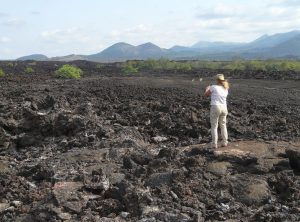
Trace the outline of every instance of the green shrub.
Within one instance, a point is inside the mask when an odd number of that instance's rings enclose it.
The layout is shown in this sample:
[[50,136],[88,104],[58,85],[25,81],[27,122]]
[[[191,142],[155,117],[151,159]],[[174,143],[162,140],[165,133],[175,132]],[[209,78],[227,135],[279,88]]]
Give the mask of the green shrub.
[[80,68],[67,64],[65,64],[57,70],[55,72],[55,76],[62,78],[75,79],[80,79],[82,74],[82,70]]
[[4,77],[5,75],[4,71],[1,69],[0,70],[0,77]]
[[7,64],[7,67],[12,68],[14,67],[14,63],[10,62]]
[[34,69],[31,67],[26,67],[25,72],[26,74],[30,74],[34,72]]
[[122,72],[126,74],[132,73],[136,73],[138,72],[138,68],[134,67],[132,64],[128,63],[129,64],[124,64],[122,67]]

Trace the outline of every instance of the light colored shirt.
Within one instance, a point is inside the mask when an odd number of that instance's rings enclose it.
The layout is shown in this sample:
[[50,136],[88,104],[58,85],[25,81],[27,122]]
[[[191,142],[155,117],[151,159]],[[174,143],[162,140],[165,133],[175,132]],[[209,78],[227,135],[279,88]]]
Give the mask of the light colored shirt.
[[228,94],[228,89],[226,89],[222,86],[218,85],[211,85],[209,88],[209,89],[211,93],[211,105],[227,105],[227,101],[226,101]]

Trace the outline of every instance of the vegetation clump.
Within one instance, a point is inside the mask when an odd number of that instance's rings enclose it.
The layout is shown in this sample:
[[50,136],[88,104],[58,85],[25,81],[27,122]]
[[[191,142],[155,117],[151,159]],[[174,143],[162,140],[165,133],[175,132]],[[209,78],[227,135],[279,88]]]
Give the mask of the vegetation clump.
[[290,60],[239,60],[235,60],[233,61],[228,61],[224,62],[216,61],[192,61],[191,64],[193,68],[195,68],[218,69],[237,70],[242,71],[252,71],[250,70],[257,71],[294,71],[299,72],[300,70],[300,61]]
[[275,71],[291,71],[300,72],[300,61],[294,60],[244,60],[222,61],[201,61],[197,60],[191,61],[174,61],[162,58],[157,60],[151,59],[143,61],[137,60],[139,61],[129,61],[125,63],[125,68],[126,65],[131,66],[139,70],[167,70],[184,71],[188,71],[198,69],[222,69],[226,70],[249,71],[268,71],[266,72]]
[[95,68],[98,69],[102,69],[104,66],[104,64],[99,63],[97,64],[96,64]]
[[12,68],[15,66],[13,62],[9,62],[7,65],[7,67]]
[[26,67],[25,69],[25,73],[28,74],[30,74],[34,72],[34,69],[31,67]]
[[124,64],[123,64],[122,68],[122,72],[126,74],[134,73],[138,73],[138,68],[133,65],[135,64],[131,63],[126,63]]
[[67,64],[65,64],[57,70],[55,72],[55,76],[57,77],[71,79],[80,79],[83,72],[82,71],[80,68]]
[[174,61],[162,58],[157,60],[151,59],[143,61],[131,61],[132,65],[138,68],[148,70],[170,70],[185,71],[189,71],[193,68],[191,63],[187,62],[178,61]]
[[0,70],[0,77],[4,77],[5,75],[4,71],[1,69]]

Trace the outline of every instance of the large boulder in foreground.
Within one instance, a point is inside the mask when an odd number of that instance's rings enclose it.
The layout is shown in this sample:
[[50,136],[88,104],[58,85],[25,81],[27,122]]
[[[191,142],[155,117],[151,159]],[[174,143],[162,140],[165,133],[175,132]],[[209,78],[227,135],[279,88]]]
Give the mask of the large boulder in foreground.
[[232,189],[233,195],[236,199],[236,200],[241,202],[249,206],[254,205],[259,205],[265,203],[271,197],[271,193],[268,184],[265,180],[261,179],[254,179],[256,178],[250,179],[246,179],[242,177],[236,177],[238,178],[233,178]]

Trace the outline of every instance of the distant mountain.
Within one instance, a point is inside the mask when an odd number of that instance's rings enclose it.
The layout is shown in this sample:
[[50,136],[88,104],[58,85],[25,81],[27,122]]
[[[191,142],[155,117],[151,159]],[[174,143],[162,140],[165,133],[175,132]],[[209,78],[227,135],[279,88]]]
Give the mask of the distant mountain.
[[148,42],[148,43],[143,44],[136,47],[137,50],[140,57],[145,58],[156,58],[161,57],[167,54],[168,52],[168,50],[161,48],[156,45],[152,43]]
[[247,48],[266,48],[275,47],[280,44],[290,40],[300,35],[300,31],[293,31],[285,33],[280,33],[269,36],[270,35],[264,35],[257,39],[253,41],[246,45]]
[[235,58],[246,59],[263,59],[274,58],[272,59],[281,58],[300,58],[300,45],[299,41],[300,35],[300,31],[290,31],[292,32],[273,34],[275,35],[264,35],[253,41],[249,43],[235,43],[213,42],[199,42],[191,47],[198,47],[199,51],[198,55],[193,57],[199,59],[203,59],[230,60]]
[[155,59],[163,57],[171,59],[195,59],[218,60],[230,60],[238,58],[243,59],[293,58],[300,58],[300,31],[293,31],[285,33],[280,33],[272,35],[264,35],[251,42],[247,43],[223,42],[214,42],[200,41],[191,46],[181,46],[177,45],[167,49],[162,48],[150,42],[136,46],[124,42],[120,42],[113,45],[98,53],[90,55],[72,55],[48,58],[46,56],[38,54],[18,58],[18,60],[42,60],[61,61],[84,60],[88,60],[100,62],[117,61],[122,61],[136,59]]
[[300,31],[290,31],[292,32],[273,34],[275,35],[264,35],[253,41],[249,43],[220,42],[214,42],[200,41],[189,47],[181,46],[175,46],[169,49],[173,52],[173,58],[184,58],[188,59],[190,57],[197,59],[209,59],[230,60],[234,58],[249,59],[261,59],[287,57],[300,57],[299,55],[300,51],[298,49],[300,45],[298,42],[298,38],[300,34]]
[[204,41],[200,41],[190,47],[193,48],[205,50],[204,49],[223,51],[222,50],[235,48],[235,47],[244,45],[244,43],[225,42],[212,42]]
[[257,39],[253,41],[235,49],[235,52],[239,53],[241,58],[248,59],[253,59],[258,58],[256,59],[281,58],[285,57],[290,58],[295,58],[300,57],[300,52],[299,50],[300,46],[299,41],[300,35],[300,31],[291,31],[293,32],[275,34],[273,35],[264,35]]
[[29,60],[44,61],[48,60],[48,57],[42,54],[31,54],[33,55],[24,56],[16,59],[22,61]]
[[49,60],[54,61],[64,61],[69,62],[67,61],[81,60],[85,60],[87,59],[86,56],[82,55],[70,54],[72,55],[62,56],[61,56],[49,58]]
[[96,61],[98,60],[102,60],[106,59],[107,60],[120,59],[126,57],[126,56],[131,57],[132,57],[136,54],[134,46],[123,42],[119,42],[121,43],[117,43],[111,46],[99,53],[87,56],[87,59],[90,60]]
[[272,55],[276,55],[276,57],[296,57],[300,58],[300,34],[298,34],[298,35],[271,48],[269,51],[270,56]]
[[200,51],[196,48],[189,47],[176,45],[172,47],[168,50],[174,52],[182,52],[186,51],[184,52],[191,51]]
[[147,43],[137,46],[135,46],[122,42],[115,44],[111,46],[99,53],[87,56],[87,60],[98,61],[123,60],[134,59],[138,59],[157,58],[166,55],[167,52],[168,51],[157,46],[152,43]]

